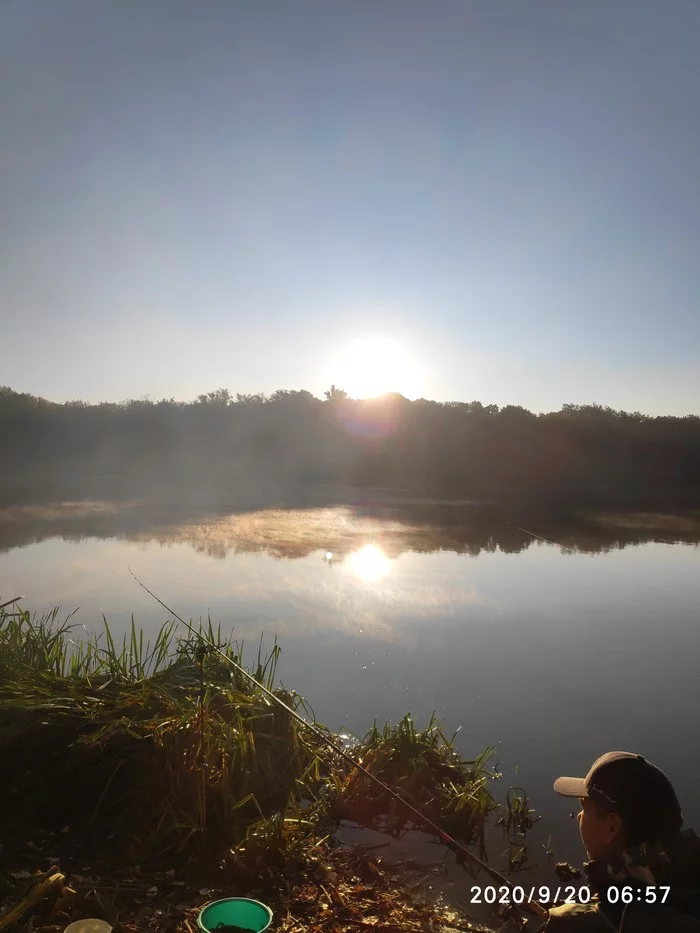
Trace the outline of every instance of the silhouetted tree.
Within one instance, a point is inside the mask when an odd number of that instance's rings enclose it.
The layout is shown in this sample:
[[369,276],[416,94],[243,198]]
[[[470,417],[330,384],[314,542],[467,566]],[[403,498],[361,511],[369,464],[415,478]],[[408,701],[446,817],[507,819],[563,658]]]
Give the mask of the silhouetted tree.
[[328,391],[327,389],[324,394],[327,402],[340,402],[348,398],[348,393],[341,389],[336,388],[336,387],[333,383]]
[[218,407],[226,407],[233,403],[233,399],[230,392],[227,388],[221,388],[204,394],[200,394],[197,398],[198,404],[210,405],[214,405]]
[[87,495],[100,490],[101,477],[112,477],[112,490],[129,495],[179,495],[192,489],[225,494],[318,483],[390,486],[435,498],[494,499],[511,504],[546,504],[554,508],[700,506],[700,416],[654,417],[598,405],[565,404],[559,411],[536,415],[515,404],[501,408],[476,401],[440,403],[422,398],[412,402],[395,392],[378,399],[354,400],[333,384],[321,400],[306,391],[280,389],[270,395],[232,393],[223,388],[199,396],[194,402],[141,399],[91,405],[78,400],[60,404],[0,386],[0,429],[10,452],[0,466],[0,491],[5,501],[19,501],[38,490],[49,496]]

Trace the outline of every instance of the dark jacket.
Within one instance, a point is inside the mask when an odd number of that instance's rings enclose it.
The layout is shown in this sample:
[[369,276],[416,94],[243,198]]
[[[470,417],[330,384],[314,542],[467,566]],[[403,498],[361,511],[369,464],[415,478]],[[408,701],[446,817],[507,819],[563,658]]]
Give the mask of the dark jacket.
[[[700,840],[691,829],[679,833],[664,843],[644,844],[627,850],[609,861],[591,861],[584,865],[588,885],[594,897],[590,904],[568,904],[552,908],[542,933],[700,933]],[[617,892],[624,887],[633,889],[635,900],[626,906]],[[645,898],[647,888],[657,893],[657,904],[646,904]],[[670,887],[665,903],[660,903],[663,893],[660,886]],[[641,889],[641,902],[636,900],[636,895]]]

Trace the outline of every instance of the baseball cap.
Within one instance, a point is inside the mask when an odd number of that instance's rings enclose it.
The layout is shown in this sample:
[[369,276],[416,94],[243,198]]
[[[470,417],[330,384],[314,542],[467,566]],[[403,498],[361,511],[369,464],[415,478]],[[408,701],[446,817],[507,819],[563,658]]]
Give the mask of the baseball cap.
[[620,816],[629,842],[633,844],[666,838],[679,830],[683,821],[682,812],[674,790],[668,777],[657,767],[640,755],[622,751],[611,751],[596,759],[585,778],[559,777],[554,783],[554,791],[563,796],[592,799]]

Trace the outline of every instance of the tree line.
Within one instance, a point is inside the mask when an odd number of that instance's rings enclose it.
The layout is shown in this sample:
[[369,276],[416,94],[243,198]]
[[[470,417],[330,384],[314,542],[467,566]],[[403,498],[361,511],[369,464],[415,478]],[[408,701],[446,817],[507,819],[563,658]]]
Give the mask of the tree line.
[[394,392],[377,399],[355,400],[333,385],[320,400],[307,391],[285,390],[265,394],[234,394],[220,388],[189,402],[142,399],[115,403],[55,402],[0,387],[0,424],[6,453],[0,472],[4,502],[40,491],[59,494],[91,492],[107,479],[120,495],[146,495],[163,490],[185,496],[193,487],[218,497],[300,490],[317,486],[364,486],[400,489],[414,496],[500,501],[509,504],[558,507],[692,507],[700,505],[700,417],[650,416],[597,405],[564,405],[559,411],[537,414],[517,405],[498,406],[472,402],[411,401]]

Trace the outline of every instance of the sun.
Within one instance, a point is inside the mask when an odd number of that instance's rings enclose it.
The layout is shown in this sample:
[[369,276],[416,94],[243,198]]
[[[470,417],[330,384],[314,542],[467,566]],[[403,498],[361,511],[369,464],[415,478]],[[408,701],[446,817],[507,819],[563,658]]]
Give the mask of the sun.
[[392,339],[372,337],[353,341],[341,349],[333,360],[330,369],[333,384],[346,391],[352,398],[370,398],[380,396],[390,392],[397,392],[411,399],[420,394],[420,381],[417,364],[405,347]]

